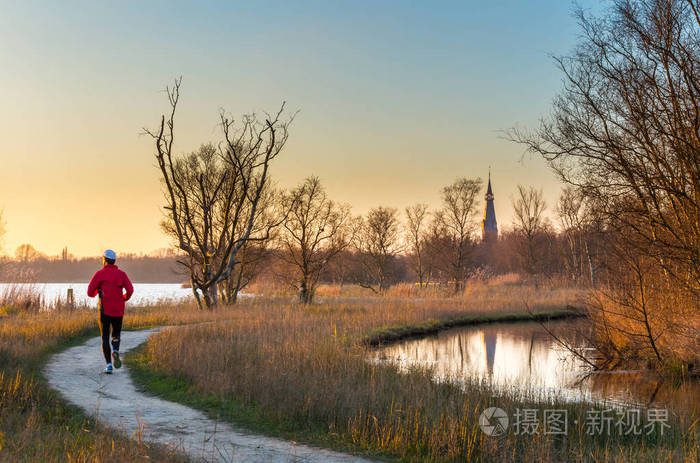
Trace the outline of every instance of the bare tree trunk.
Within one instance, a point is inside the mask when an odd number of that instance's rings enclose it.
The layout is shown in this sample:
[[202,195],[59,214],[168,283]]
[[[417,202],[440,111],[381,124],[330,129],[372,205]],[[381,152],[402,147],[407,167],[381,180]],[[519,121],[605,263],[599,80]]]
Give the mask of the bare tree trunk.
[[595,287],[596,281],[595,283],[595,278],[594,267],[592,257],[590,251],[590,247],[588,242],[586,239],[585,244],[585,249],[588,266],[590,280],[591,286]]
[[235,278],[231,277],[230,278],[227,285],[228,291],[228,304],[235,304],[237,301],[237,296],[241,289],[243,276],[245,268],[244,264],[240,262]]
[[644,278],[640,269],[636,266],[635,271],[637,274],[637,279],[639,284],[640,304],[640,310],[642,313],[646,335],[650,345],[659,363],[662,364],[663,362],[655,341],[649,321],[649,317],[646,298]]
[[203,308],[199,293],[198,292],[198,288],[197,284],[193,278],[191,278],[190,281],[192,291],[199,310],[202,310]]
[[300,285],[300,289],[299,293],[300,301],[301,302],[306,305],[311,304],[314,294],[314,289],[312,284],[308,280],[305,276],[301,281]]

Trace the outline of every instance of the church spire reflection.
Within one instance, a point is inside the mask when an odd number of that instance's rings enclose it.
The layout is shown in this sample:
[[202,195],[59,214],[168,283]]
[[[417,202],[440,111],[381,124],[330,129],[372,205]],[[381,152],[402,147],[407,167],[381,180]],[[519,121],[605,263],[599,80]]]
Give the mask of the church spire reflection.
[[486,357],[486,363],[488,375],[491,376],[493,375],[493,371],[495,359],[496,348],[497,338],[497,333],[490,331],[482,331],[482,341],[484,345],[484,349]]

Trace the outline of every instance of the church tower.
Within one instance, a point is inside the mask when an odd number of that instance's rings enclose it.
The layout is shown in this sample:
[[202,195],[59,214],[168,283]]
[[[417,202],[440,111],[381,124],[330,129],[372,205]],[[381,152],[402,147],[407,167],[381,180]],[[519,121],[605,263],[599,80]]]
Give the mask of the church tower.
[[489,170],[489,177],[487,191],[485,197],[485,207],[484,218],[482,222],[482,240],[496,239],[498,235],[498,231],[494,206],[494,196],[492,191],[490,173],[490,168]]

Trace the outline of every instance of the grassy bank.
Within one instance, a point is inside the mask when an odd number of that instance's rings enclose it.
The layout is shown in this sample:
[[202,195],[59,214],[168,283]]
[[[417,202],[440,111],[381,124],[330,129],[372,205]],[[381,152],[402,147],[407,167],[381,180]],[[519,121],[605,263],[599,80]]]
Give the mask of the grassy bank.
[[511,312],[470,315],[440,319],[433,319],[406,325],[383,327],[374,330],[363,339],[363,344],[373,347],[408,339],[433,335],[450,328],[509,322],[544,322],[585,316],[580,310],[571,306],[565,309],[553,310],[547,310],[536,313],[522,312]]
[[[240,305],[230,321],[213,325],[185,327],[156,334],[132,361],[139,379],[147,388],[170,399],[185,402],[212,415],[264,433],[392,460],[411,461],[694,461],[699,457],[696,429],[689,417],[669,417],[670,429],[662,436],[588,436],[583,428],[588,405],[568,404],[552,396],[543,403],[526,399],[515,393],[495,393],[482,385],[468,384],[464,387],[432,382],[430,370],[414,369],[404,374],[391,365],[366,362],[369,340],[389,335],[385,327],[404,326],[390,336],[406,335],[407,331],[431,330],[459,322],[522,317],[529,318],[523,300],[534,314],[544,317],[576,301],[574,292],[546,290],[540,293],[525,287],[485,287],[474,290],[472,296],[451,300],[412,300],[379,298],[360,300],[336,300],[306,308],[276,299],[249,300]],[[509,436],[502,438],[486,437],[478,427],[479,414],[488,406],[498,406],[512,414],[515,409],[537,409],[541,415],[545,408],[566,409],[572,423],[566,435]]]
[[[126,437],[100,425],[80,410],[69,405],[48,387],[41,370],[50,354],[98,334],[95,311],[78,310],[45,312],[21,309],[5,310],[0,318],[0,461],[16,462],[87,462],[186,461],[183,457],[167,449]],[[184,323],[212,320],[226,314],[197,313],[191,307],[131,308],[125,321],[125,329],[135,329],[158,325]],[[95,356],[102,356],[97,350]]]

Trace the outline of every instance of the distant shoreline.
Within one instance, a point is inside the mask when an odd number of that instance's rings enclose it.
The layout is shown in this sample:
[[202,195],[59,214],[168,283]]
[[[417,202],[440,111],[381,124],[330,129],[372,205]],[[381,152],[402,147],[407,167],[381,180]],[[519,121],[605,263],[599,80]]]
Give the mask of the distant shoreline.
[[[36,285],[59,284],[88,284],[90,279],[86,279],[70,281],[44,281],[40,282],[24,281],[6,281],[0,280],[0,284],[7,285],[17,284],[28,285]],[[186,282],[180,281],[146,281],[132,280],[132,284],[173,284],[182,285]]]

